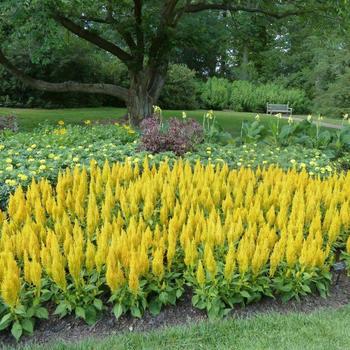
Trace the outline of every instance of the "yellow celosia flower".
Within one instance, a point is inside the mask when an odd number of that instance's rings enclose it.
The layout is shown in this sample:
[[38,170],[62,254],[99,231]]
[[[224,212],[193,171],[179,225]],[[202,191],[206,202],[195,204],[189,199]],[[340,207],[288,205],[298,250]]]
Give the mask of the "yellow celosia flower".
[[[208,249],[206,250],[205,257],[205,264],[206,270],[210,273],[210,277],[213,279],[215,278],[217,271],[217,266],[213,253],[212,249],[208,246]],[[207,249],[207,246],[206,247]]]
[[227,281],[231,281],[235,268],[235,248],[233,243],[231,243],[229,247],[228,253],[226,254],[224,272],[224,276]]
[[[32,181],[25,193],[19,186],[10,197],[7,212],[0,212],[0,282],[2,298],[6,304],[16,305],[19,301],[18,289],[29,284],[41,289],[41,276],[46,276],[61,289],[67,291],[68,282],[79,286],[89,278],[99,276],[98,284],[114,293],[126,285],[134,295],[139,293],[144,281],[161,280],[169,273],[177,272],[190,274],[202,288],[207,283],[219,283],[223,276],[228,284],[239,275],[254,280],[261,274],[268,279],[282,273],[290,277],[295,270],[316,273],[320,270],[328,271],[334,259],[334,251],[340,246],[350,254],[350,239],[348,235],[350,224],[350,174],[333,174],[325,179],[310,176],[298,166],[287,172],[276,167],[232,170],[225,164],[205,165],[198,162],[193,166],[179,158],[171,167],[167,161],[155,166],[149,164],[149,156],[142,161],[111,164],[106,161],[101,168],[92,160],[88,172],[83,166],[65,170],[58,175],[57,184],[53,186],[46,180]],[[19,267],[23,269],[21,281]]]
[[21,285],[20,282],[20,274],[19,269],[12,255],[10,255],[7,262],[7,266],[5,270],[1,285],[1,296],[4,302],[11,308],[15,308],[19,302],[19,297]]
[[164,274],[164,265],[163,260],[164,258],[163,254],[164,254],[162,249],[157,249],[154,253],[152,263],[152,271],[156,277],[157,276],[160,279],[162,279]]
[[202,287],[204,286],[206,279],[204,270],[203,265],[201,260],[199,260],[196,275],[196,279],[198,284]]
[[134,265],[131,265],[130,272],[129,271],[128,285],[130,289],[131,292],[136,295],[139,291],[139,277],[137,273],[136,268]]
[[347,253],[350,254],[350,234],[347,240],[346,247],[346,249]]

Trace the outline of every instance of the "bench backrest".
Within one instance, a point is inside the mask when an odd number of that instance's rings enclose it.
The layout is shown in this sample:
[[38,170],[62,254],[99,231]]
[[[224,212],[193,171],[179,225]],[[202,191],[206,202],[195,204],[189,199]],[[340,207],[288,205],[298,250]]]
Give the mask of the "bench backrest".
[[288,111],[288,106],[289,108],[288,104],[273,104],[267,103],[267,108],[271,110],[286,111]]

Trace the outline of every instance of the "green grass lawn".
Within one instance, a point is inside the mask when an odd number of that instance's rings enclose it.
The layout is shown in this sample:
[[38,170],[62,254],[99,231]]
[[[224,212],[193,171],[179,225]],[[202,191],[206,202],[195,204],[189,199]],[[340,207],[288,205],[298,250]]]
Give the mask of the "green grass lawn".
[[143,332],[127,333],[102,339],[90,339],[75,343],[66,343],[58,342],[44,346],[30,346],[25,348],[29,350],[36,350],[43,349],[58,350],[69,349],[90,350],[153,349],[162,350],[199,349],[212,350],[216,349],[249,350],[265,350],[269,349],[276,350],[323,350],[350,349],[350,305],[338,310],[324,310],[309,314],[291,313],[283,315],[274,313],[260,315],[246,319],[232,319],[224,321],[208,322],[156,330],[147,333]]
[[[126,114],[126,109],[118,108],[103,107],[101,108],[87,108],[65,109],[54,109],[50,110],[40,109],[26,109],[0,108],[0,115],[14,115],[18,118],[20,129],[24,131],[29,131],[46,121],[52,124],[56,124],[59,120],[63,120],[67,123],[78,123],[86,119],[94,120],[116,118],[118,118]],[[241,126],[243,120],[251,120],[255,117],[256,113],[248,113],[228,111],[217,111],[215,114],[221,126],[226,130],[238,136]],[[201,122],[204,114],[207,111],[199,110],[187,111],[188,116],[196,119]],[[173,117],[171,116],[181,117],[183,111],[177,111],[167,110],[163,112],[165,117]],[[263,116],[266,120],[272,117]]]
[[[85,120],[95,120],[117,118],[121,117],[126,114],[126,109],[109,107],[100,107],[98,108],[84,108],[62,109],[54,109],[50,110],[44,109],[27,109],[5,108],[0,108],[0,115],[14,115],[18,118],[20,129],[24,131],[29,131],[37,127],[40,123],[47,122],[55,125],[59,120],[63,120],[67,123],[79,123]],[[221,126],[226,130],[237,136],[239,134],[242,123],[245,120],[251,120],[255,117],[256,113],[251,113],[228,111],[216,111],[215,114]],[[201,122],[204,114],[207,111],[201,110],[197,110],[193,111],[186,111],[188,116],[196,119]],[[163,113],[165,117],[181,117],[183,111],[175,110],[165,110]],[[341,120],[328,119],[323,120],[333,124],[340,124]],[[273,118],[267,115],[261,114],[263,121]],[[286,123],[286,120],[282,120],[281,123]],[[306,116],[297,116],[301,118]]]

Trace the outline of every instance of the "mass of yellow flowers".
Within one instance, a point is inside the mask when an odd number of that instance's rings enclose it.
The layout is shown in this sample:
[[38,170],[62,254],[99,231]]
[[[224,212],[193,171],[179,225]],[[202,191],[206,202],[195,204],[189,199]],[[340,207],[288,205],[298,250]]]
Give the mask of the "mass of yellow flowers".
[[52,186],[48,180],[33,181],[25,192],[20,186],[10,198],[7,211],[0,213],[0,292],[2,302],[12,309],[21,303],[21,290],[34,287],[39,293],[44,282],[67,294],[70,284],[78,288],[85,285],[88,277],[94,274],[96,286],[112,295],[126,287],[132,295],[138,295],[146,282],[162,282],[170,272],[175,271],[196,290],[209,285],[224,284],[235,290],[244,276],[249,276],[251,285],[262,276],[271,283],[277,276],[287,278],[295,273],[299,276],[306,272],[313,276],[330,269],[339,251],[350,253],[350,173],[334,175],[326,179],[311,178],[305,171],[290,170],[286,172],[276,167],[253,170],[246,168],[231,171],[225,164],[218,166],[197,164],[193,167],[179,159],[171,166],[166,162],[150,167],[146,159],[141,166],[129,163],[104,164],[100,169],[93,160],[88,169],[77,167],[60,172],[56,186]]

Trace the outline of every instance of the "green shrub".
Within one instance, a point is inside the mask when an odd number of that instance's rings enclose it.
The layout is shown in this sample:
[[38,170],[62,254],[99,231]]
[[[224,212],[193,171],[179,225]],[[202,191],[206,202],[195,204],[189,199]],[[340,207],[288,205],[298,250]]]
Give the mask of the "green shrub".
[[349,92],[350,78],[350,67],[343,74],[338,76],[334,83],[330,84],[327,90],[319,94],[317,98],[314,99],[314,105],[313,107],[315,111],[328,117],[339,118],[346,114],[350,114],[350,96]]
[[304,91],[297,89],[287,89],[279,85],[272,83],[258,85],[245,81],[236,81],[232,83],[230,107],[235,110],[240,111],[265,112],[267,103],[278,103],[287,104],[288,102],[295,112],[305,112],[308,108],[308,102]]
[[194,109],[198,106],[196,97],[197,91],[197,83],[195,79],[195,71],[190,69],[184,64],[173,64],[170,65],[166,81],[159,100],[159,104],[164,108],[169,109]]
[[251,83],[247,81],[234,81],[231,86],[232,90],[231,99],[229,102],[231,109],[238,111],[259,111],[256,109],[258,97],[256,91]]
[[214,77],[209,79],[202,85],[201,90],[201,97],[202,103],[204,108],[209,109],[221,110],[222,109],[229,108],[229,102],[231,98],[231,83],[227,79]]
[[221,109],[232,109],[237,111],[254,112],[265,112],[267,102],[288,104],[293,108],[294,112],[307,112],[309,103],[304,91],[299,89],[288,89],[278,84],[272,83],[256,85],[247,81],[235,81],[231,83],[226,79],[221,79],[214,77],[207,80],[202,86],[201,101],[204,108]]

